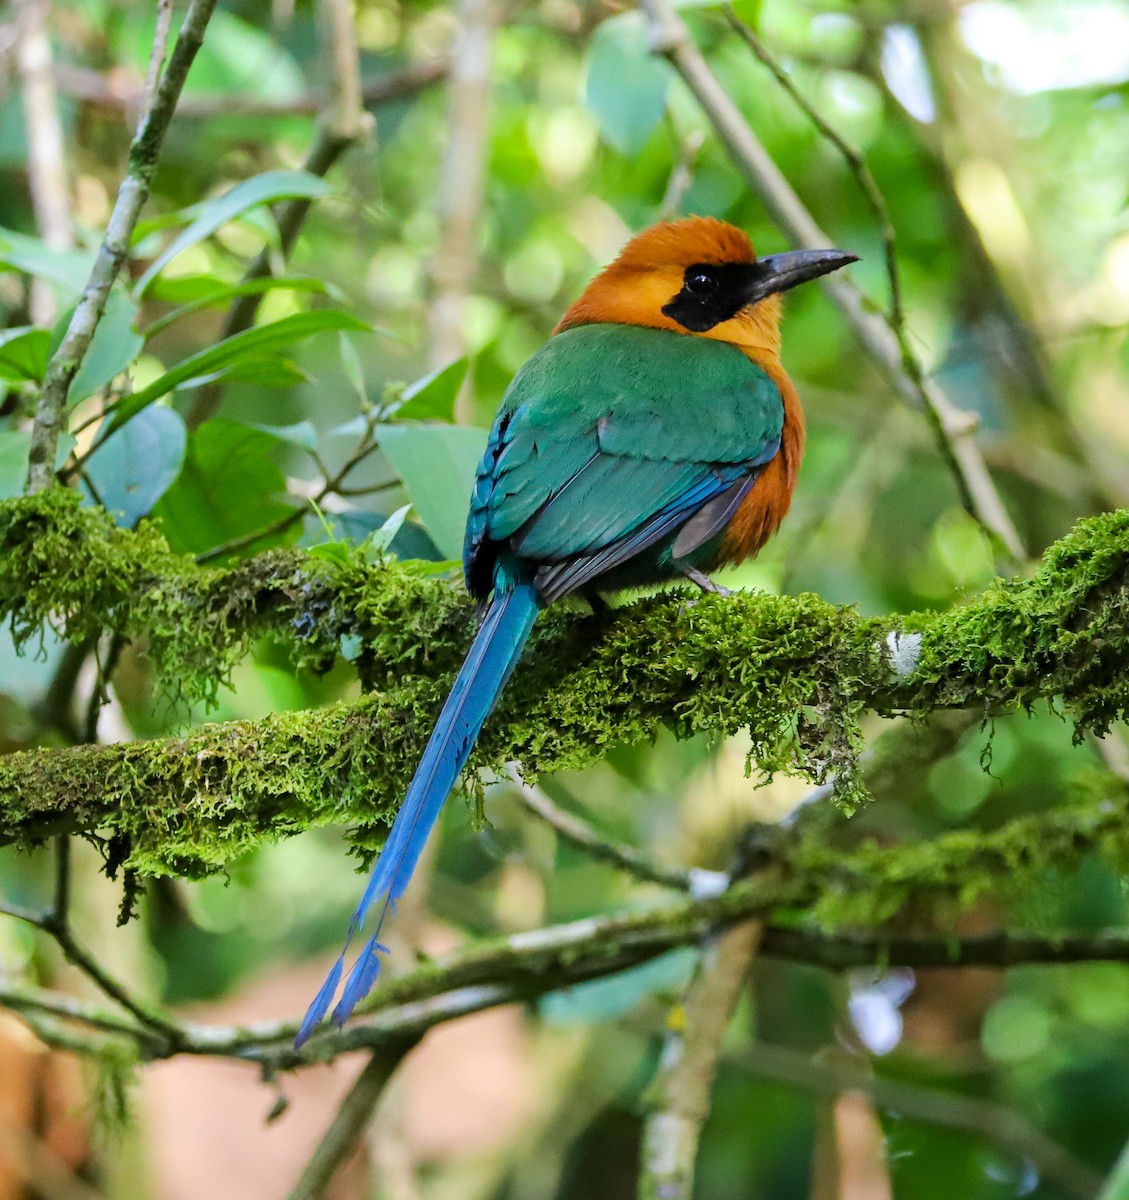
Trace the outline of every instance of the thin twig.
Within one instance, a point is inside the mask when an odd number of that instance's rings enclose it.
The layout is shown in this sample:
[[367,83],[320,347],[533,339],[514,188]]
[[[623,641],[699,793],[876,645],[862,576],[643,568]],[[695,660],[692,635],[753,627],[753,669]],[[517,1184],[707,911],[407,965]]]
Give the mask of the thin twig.
[[[308,91],[288,99],[272,99],[256,94],[189,95],[183,98],[177,109],[178,119],[209,120],[230,115],[276,118],[317,114],[325,103],[321,91]],[[136,82],[120,72],[109,74],[71,64],[58,66],[56,73],[60,92],[69,97],[107,108],[132,111],[137,107],[140,88]],[[394,69],[362,81],[361,92],[365,107],[374,107],[411,97],[445,79],[450,68],[447,58],[436,58]]]
[[[358,489],[342,489],[344,481],[354,469],[380,448],[375,436],[376,423],[375,412],[366,416],[366,426],[353,452],[336,473],[326,479],[320,489],[309,501],[314,511],[331,495],[363,495],[393,486],[400,481],[395,480],[368,488]],[[202,565],[237,553],[266,538],[276,537],[290,529],[307,515],[307,508],[301,507],[295,509],[263,528],[232,539],[197,556],[197,563]]]
[[397,1067],[415,1043],[406,1039],[374,1052],[342,1103],[295,1186],[288,1194],[288,1200],[318,1200],[325,1192],[336,1172],[356,1146],[367,1122]]
[[855,1089],[871,1097],[877,1105],[902,1116],[987,1139],[1032,1162],[1042,1176],[1079,1200],[1092,1200],[1100,1188],[1102,1179],[1091,1169],[1012,1110],[983,1099],[931,1090],[895,1079],[876,1078],[864,1069],[850,1068],[838,1061],[825,1064],[814,1062],[806,1055],[783,1047],[759,1044],[732,1056],[732,1061],[755,1074],[830,1096]]
[[[915,356],[906,357],[897,333],[871,309],[861,290],[851,281],[840,276],[828,276],[821,281],[866,353],[872,358],[900,396],[924,412],[942,456],[955,481],[962,504],[987,533],[1003,562],[1019,563],[1025,559],[1024,548],[974,441],[975,420],[956,408],[934,380],[926,379]],[[650,19],[653,50],[670,61],[697,99],[747,182],[760,196],[767,210],[795,247],[823,248],[831,244],[713,73],[669,0],[638,0]]]
[[70,883],[71,874],[69,838],[62,836],[56,839],[56,869],[52,910],[43,913],[7,904],[0,905],[0,912],[17,918],[50,935],[55,941],[66,960],[84,974],[108,996],[119,1004],[141,1024],[162,1037],[169,1045],[170,1050],[180,1048],[183,1036],[182,1028],[173,1020],[134,997],[124,985],[110,975],[99,963],[75,938],[69,923]]
[[512,776],[520,801],[527,809],[550,825],[559,836],[597,860],[609,863],[640,879],[682,891],[692,890],[693,872],[674,868],[666,868],[652,862],[635,848],[608,840],[597,832],[583,819],[558,807],[545,792],[543,788],[525,783],[515,771]]
[[98,739],[98,723],[102,709],[109,699],[108,690],[110,681],[126,643],[121,634],[115,632],[110,637],[104,660],[99,656],[97,643],[94,647],[95,654],[96,676],[87,703],[82,735],[85,742],[94,744]]
[[656,1080],[652,1084],[648,1115],[645,1120],[638,1191],[639,1200],[691,1200],[696,1159],[701,1132],[710,1109],[712,1087],[727,1030],[757,950],[762,925],[755,921],[734,926],[704,952],[696,975],[683,1000],[668,1016],[666,1037]]
[[672,114],[668,110],[667,121],[677,154],[677,160],[669,177],[666,188],[658,209],[658,219],[663,220],[673,220],[679,213],[686,194],[693,182],[695,163],[705,142],[705,134],[698,129],[682,135]]
[[0,985],[0,1004],[18,1013],[40,1013],[80,1024],[94,1030],[126,1036],[142,1044],[153,1038],[152,1031],[105,1009],[54,990],[26,987],[12,987]]
[[[898,339],[904,361],[911,360],[916,364],[916,357],[908,343],[896,246],[896,232],[884,197],[862,154],[842,137],[802,93],[788,73],[749,26],[730,8],[726,8],[726,16],[731,27],[737,32],[815,127],[822,137],[831,143],[845,160],[860,189],[882,236],[885,265],[890,295],[887,323]],[[917,365],[915,374],[922,375],[922,369]]]
[[[130,146],[128,169],[121,185],[91,274],[59,347],[49,361],[33,425],[26,490],[30,493],[44,490],[52,483],[58,440],[64,423],[68,390],[88,350],[112,288],[129,253],[132,235],[149,190],[162,144],[190,67],[200,46],[217,0],[191,0],[167,67],[157,87],[150,108],[140,114],[137,132]],[[163,46],[154,45],[154,57],[163,57]]]
[[[371,138],[376,122],[364,107],[352,0],[319,0],[319,22],[328,88],[320,110],[316,137],[301,170],[323,178],[348,149]],[[277,215],[280,254],[284,259],[289,255],[310,210],[311,199],[297,197],[280,205]],[[219,340],[227,339],[251,327],[262,302],[263,293],[248,292],[235,298],[226,314]],[[222,383],[215,381],[198,389],[186,419],[191,429],[213,416],[222,396]],[[272,274],[272,255],[270,247],[264,247],[245,271],[241,284]]]

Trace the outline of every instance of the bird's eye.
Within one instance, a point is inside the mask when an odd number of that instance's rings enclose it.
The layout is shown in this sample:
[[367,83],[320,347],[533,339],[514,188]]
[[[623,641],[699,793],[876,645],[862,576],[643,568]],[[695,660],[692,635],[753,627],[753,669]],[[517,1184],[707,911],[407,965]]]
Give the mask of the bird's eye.
[[696,296],[704,296],[715,290],[718,286],[716,277],[710,272],[698,269],[687,273],[684,282],[684,287],[687,292]]

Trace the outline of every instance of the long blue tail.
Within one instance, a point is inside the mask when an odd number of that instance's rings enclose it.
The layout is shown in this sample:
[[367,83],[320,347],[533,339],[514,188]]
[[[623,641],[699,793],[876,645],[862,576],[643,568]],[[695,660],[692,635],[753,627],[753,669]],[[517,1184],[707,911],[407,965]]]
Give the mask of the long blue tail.
[[378,940],[384,920],[406,889],[431,830],[486,720],[519,658],[543,603],[532,583],[522,581],[512,585],[500,582],[486,615],[446,701],[367,886],[350,923],[343,952],[306,1013],[295,1042],[299,1047],[322,1021],[339,987],[349,943],[374,905],[381,905],[375,929],[349,974],[331,1019],[340,1026],[376,982],[381,964],[380,954],[388,951]]

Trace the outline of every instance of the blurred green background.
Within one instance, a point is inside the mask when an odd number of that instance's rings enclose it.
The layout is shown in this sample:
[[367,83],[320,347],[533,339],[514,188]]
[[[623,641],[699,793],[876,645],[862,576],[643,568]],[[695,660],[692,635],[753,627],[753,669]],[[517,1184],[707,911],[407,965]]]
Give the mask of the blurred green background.
[[[506,383],[590,277],[633,232],[662,217],[711,213],[747,229],[762,253],[787,248],[685,87],[648,51],[645,19],[630,8],[565,0],[496,5],[485,119],[453,100],[442,73],[476,7],[359,0],[355,19],[363,80],[400,79],[399,94],[372,104],[376,135],[348,151],[322,184],[302,170],[326,78],[316,12],[308,0],[230,0],[214,17],[162,155],[151,200],[74,408],[75,454],[86,455],[104,403],[151,388],[160,398],[87,463],[87,488],[130,523],[151,511],[175,549],[229,560],[274,544],[361,540],[410,503],[392,549],[439,564],[456,556],[473,464]],[[1121,0],[742,1],[737,6],[829,122],[864,155],[890,207],[913,343],[930,373],[980,422],[979,445],[1033,557],[1082,515],[1125,504],[1129,491],[1129,7]],[[1129,1133],[1129,966],[1110,964],[1012,970],[830,973],[762,959],[726,1046],[699,1162],[699,1200],[1060,1198],[1092,1195]],[[687,955],[436,1035],[397,1084],[366,1147],[332,1195],[510,1200],[634,1196],[643,1098],[657,1061],[665,1010],[690,970]],[[989,544],[963,510],[922,418],[893,396],[826,298],[814,287],[788,297],[784,358],[807,410],[810,441],[792,514],[759,559],[725,576],[728,586],[818,594],[870,614],[948,608],[981,591],[995,573]],[[151,3],[61,0],[45,8],[63,138],[64,238],[46,229],[29,182],[30,112],[15,8],[0,23],[0,496],[19,495],[26,470],[28,416],[56,324],[77,298],[118,188],[155,21]],[[114,930],[115,889],[81,858],[82,931],[108,963],[153,996],[209,1021],[296,1014],[332,957],[358,889],[341,834],[320,830],[252,854],[215,879],[151,883],[131,927]],[[109,1138],[98,1132],[67,1065],[44,1093],[42,1066],[14,1019],[0,1028],[12,1045],[0,1123],[38,1106],[37,1137],[95,1195],[247,1197],[282,1195],[346,1084],[348,1063],[280,1084],[292,1109],[267,1127],[273,1092],[231,1064],[170,1063],[142,1075],[133,1090],[135,1120]],[[410,935],[425,948],[654,902],[658,893],[560,843],[501,780],[487,789],[488,830],[475,834],[465,806],[451,804]],[[776,820],[805,794],[803,781],[746,779],[741,743],[659,743],[615,750],[599,768],[542,781],[552,799],[665,863],[725,867],[736,833],[752,819]],[[952,754],[898,771],[846,836],[912,840],[955,827],[986,828],[1069,800],[1102,760],[1052,711],[958,729]],[[880,232],[850,169],[708,2],[681,10],[713,69],[835,245],[861,255],[854,276],[880,305],[888,299]],[[254,718],[358,693],[349,646],[328,676],[295,675],[277,648],[261,644],[206,713],[157,692],[141,647],[123,651],[97,729],[102,740],[171,735],[202,719]],[[1091,931],[1125,923],[1124,882],[1095,864],[1007,904],[983,901],[961,927]],[[195,361],[220,339],[232,287],[261,248],[282,265],[272,203],[299,194],[314,200],[297,242],[258,311],[259,327],[318,312],[314,323],[282,325],[266,348]],[[48,701],[64,652],[54,640],[17,659],[5,637],[0,654],[0,743],[6,751],[73,737]],[[9,920],[0,925],[0,967],[66,988],[69,975],[33,933]],[[0,881],[8,901],[41,904],[51,887],[47,859],[0,849]],[[387,412],[419,381],[398,419],[337,491],[309,504],[366,437],[361,411]],[[843,1057],[875,1079],[874,1099],[828,1095],[809,1076]],[[0,1197],[58,1194],[16,1168],[0,1140]],[[452,146],[480,160],[482,187],[452,185]],[[439,60],[430,83],[393,73]],[[187,229],[182,252],[158,257]]]

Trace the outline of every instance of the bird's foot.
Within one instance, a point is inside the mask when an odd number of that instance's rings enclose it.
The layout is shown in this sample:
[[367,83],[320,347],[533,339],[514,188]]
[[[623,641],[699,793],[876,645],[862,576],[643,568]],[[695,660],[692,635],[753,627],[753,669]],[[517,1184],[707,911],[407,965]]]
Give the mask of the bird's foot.
[[687,564],[679,564],[679,569],[683,575],[697,586],[702,592],[714,594],[723,597],[729,597],[732,593],[730,589],[713,581],[703,572],[694,567]]

